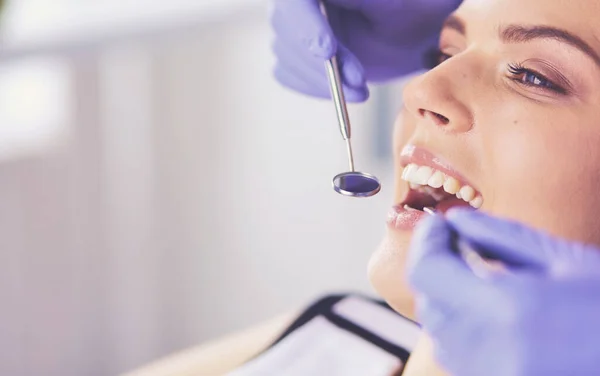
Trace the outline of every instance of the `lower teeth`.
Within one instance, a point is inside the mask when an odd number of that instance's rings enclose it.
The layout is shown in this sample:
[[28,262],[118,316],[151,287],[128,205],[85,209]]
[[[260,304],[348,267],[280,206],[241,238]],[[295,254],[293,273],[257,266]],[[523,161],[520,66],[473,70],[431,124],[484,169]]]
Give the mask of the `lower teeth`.
[[426,213],[430,215],[434,215],[436,214],[436,210],[432,208],[428,207],[424,207],[423,210]]
[[431,215],[435,215],[437,212],[434,208],[430,207],[425,207],[421,210],[414,208],[408,205],[404,205],[404,209],[408,211],[422,211],[426,213]]

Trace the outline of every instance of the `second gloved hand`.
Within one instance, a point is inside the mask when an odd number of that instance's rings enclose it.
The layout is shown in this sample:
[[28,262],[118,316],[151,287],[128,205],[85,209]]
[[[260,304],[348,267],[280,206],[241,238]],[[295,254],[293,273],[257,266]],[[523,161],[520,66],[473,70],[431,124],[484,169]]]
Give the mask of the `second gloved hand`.
[[279,82],[292,89],[308,95],[325,98],[330,96],[323,63],[337,52],[347,101],[353,102],[364,101],[368,96],[367,81],[383,81],[409,73],[423,66],[423,54],[436,45],[442,22],[462,1],[458,0],[324,0],[328,12],[329,24],[319,9],[320,0],[275,0],[271,20],[276,36],[274,48],[277,59],[275,75]]
[[[434,342],[437,360],[453,375],[468,376],[553,376],[566,375],[589,376],[599,375],[600,369],[600,250],[593,247],[557,239],[519,224],[491,217],[481,212],[450,211],[446,219],[440,216],[428,218],[419,226],[412,243],[410,254],[409,279],[417,294],[417,314],[425,331],[430,334]],[[477,277],[457,253],[454,244],[457,235],[477,249],[517,267],[509,267],[506,271],[484,278]]]

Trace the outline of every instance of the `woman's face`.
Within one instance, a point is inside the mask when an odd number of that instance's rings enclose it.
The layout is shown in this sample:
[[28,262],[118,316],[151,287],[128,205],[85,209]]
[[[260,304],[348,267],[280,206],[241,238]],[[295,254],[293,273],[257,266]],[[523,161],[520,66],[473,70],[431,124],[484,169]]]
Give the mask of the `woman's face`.
[[[568,239],[600,244],[600,225],[597,220],[600,207],[600,25],[596,16],[600,13],[600,1],[582,0],[466,0],[447,22],[441,34],[439,65],[408,83],[404,93],[404,109],[397,122],[394,136],[395,154],[395,208],[390,215],[387,236],[369,264],[372,284],[396,309],[406,314],[412,314],[409,293],[404,282],[404,262],[413,226],[424,214],[403,209],[405,203],[413,207],[432,206],[442,211],[459,204],[472,205],[496,216],[513,219]],[[462,199],[448,199],[455,190],[464,186]],[[424,186],[445,184],[441,188],[428,190]]]

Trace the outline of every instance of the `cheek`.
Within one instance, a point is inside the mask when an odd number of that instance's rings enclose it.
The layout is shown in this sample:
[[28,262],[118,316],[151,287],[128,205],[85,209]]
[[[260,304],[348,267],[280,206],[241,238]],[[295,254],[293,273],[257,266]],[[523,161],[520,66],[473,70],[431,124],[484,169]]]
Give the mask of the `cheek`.
[[396,119],[394,126],[393,139],[393,143],[394,149],[398,154],[403,146],[407,144],[413,134],[414,134],[416,125],[414,117],[410,115],[408,110],[404,109],[399,115]]
[[414,120],[408,115],[408,111],[404,110],[397,118],[394,126],[393,139],[394,170],[394,203],[399,202],[402,198],[404,190],[408,185],[401,179],[402,171],[403,170],[400,164],[400,156],[402,149],[409,141],[414,132],[415,127]]
[[517,119],[504,124],[498,132],[494,132],[492,139],[483,143],[487,148],[483,153],[489,155],[489,170],[492,174],[487,179],[492,183],[493,199],[487,210],[499,215],[521,221],[559,236],[582,241],[599,242],[597,227],[594,223],[600,204],[596,194],[598,185],[600,153],[596,146],[600,140],[600,124],[581,125],[581,116],[562,115],[545,109],[542,116],[536,116],[532,111],[525,116],[503,117],[507,119]]
[[[411,236],[410,232],[393,231],[388,229],[387,233],[377,250],[372,255],[369,263],[368,272],[370,281],[375,289],[394,310],[414,320],[414,304],[411,292],[405,279],[406,257],[410,242]],[[414,130],[414,124],[407,112],[400,114],[396,120],[394,128],[393,139],[395,175],[395,184],[394,203],[400,202],[407,185],[401,178],[402,170],[399,156],[403,147],[407,144]]]
[[405,278],[406,259],[411,237],[411,232],[401,232],[388,230],[388,232],[377,250],[371,257],[368,271],[370,282],[380,296],[382,296],[391,307],[398,312],[410,318],[414,319],[414,304],[413,297]]

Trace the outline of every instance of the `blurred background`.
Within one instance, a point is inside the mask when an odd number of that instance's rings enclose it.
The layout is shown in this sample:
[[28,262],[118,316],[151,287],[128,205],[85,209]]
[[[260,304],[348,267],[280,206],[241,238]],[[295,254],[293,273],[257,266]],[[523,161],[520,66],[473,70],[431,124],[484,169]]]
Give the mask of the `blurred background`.
[[0,21],[0,326],[0,375],[116,375],[177,351],[307,305],[324,293],[354,291],[373,294],[366,276],[367,261],[380,240],[392,192],[391,126],[400,102],[399,86],[375,87],[368,104],[351,106],[357,168],[378,175],[383,183],[382,194],[364,201],[337,196],[329,186],[332,176],[347,169],[345,150],[331,103],[299,96],[279,86],[270,75],[273,64],[267,0],[53,0],[6,0]]

